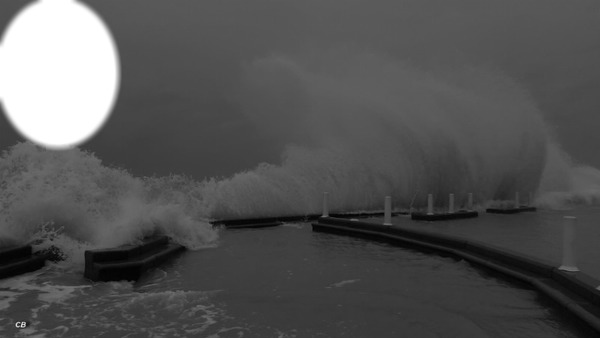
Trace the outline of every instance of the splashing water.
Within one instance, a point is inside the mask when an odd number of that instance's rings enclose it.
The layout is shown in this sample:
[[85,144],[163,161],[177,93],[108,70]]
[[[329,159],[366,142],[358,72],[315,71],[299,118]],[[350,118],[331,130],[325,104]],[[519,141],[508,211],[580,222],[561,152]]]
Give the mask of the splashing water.
[[542,181],[540,189],[540,197],[536,200],[539,206],[551,209],[564,209],[576,205],[600,205],[600,170],[586,165],[578,165],[574,164],[568,155],[561,150],[554,143],[549,149],[548,158],[544,172],[542,176]]
[[[331,53],[326,55],[292,58],[278,55],[259,60],[246,67],[242,94],[247,114],[263,131],[282,143],[302,142],[303,146],[290,146],[284,152],[281,166],[262,165],[253,171],[235,175],[232,179],[220,182],[221,190],[236,191],[235,196],[229,196],[230,212],[247,213],[240,206],[247,206],[248,200],[267,206],[274,205],[280,210],[318,212],[320,191],[331,191],[332,209],[347,210],[381,208],[383,195],[392,195],[396,205],[408,206],[416,195],[418,204],[424,204],[427,193],[434,193],[440,205],[450,191],[463,198],[472,191],[479,201],[508,198],[515,190],[536,191],[545,165],[548,134],[540,113],[529,97],[509,79],[493,72],[473,69],[428,73],[373,54]],[[253,205],[249,209],[257,212],[265,207]]]
[[539,206],[554,207],[574,202],[596,203],[600,197],[600,170],[574,165],[556,142],[532,99],[518,84],[498,71],[470,67],[427,72],[373,53],[334,50],[300,57],[274,55],[254,62],[246,67],[243,79],[242,99],[247,116],[266,134],[283,144],[303,144],[286,147],[281,166],[261,165],[254,170],[217,183],[220,191],[230,191],[228,199],[219,204],[233,207],[219,215],[256,213],[319,212],[321,191],[330,191],[331,207],[338,210],[381,209],[383,196],[392,195],[396,206],[408,207],[414,199],[417,206],[425,205],[427,192],[436,195],[436,205],[444,205],[449,193],[455,193],[459,205],[464,204],[468,192],[473,192],[477,201],[512,199],[516,191],[538,193]]
[[83,257],[82,251],[87,248],[110,247],[134,242],[157,231],[170,235],[174,240],[192,249],[210,245],[216,240],[217,235],[208,222],[199,218],[192,218],[177,201],[166,202],[153,198],[142,179],[136,178],[121,169],[106,167],[93,155],[78,149],[57,152],[44,150],[30,143],[20,143],[7,150],[0,159],[0,239],[21,244],[42,239],[41,249],[50,243],[56,245],[66,254],[77,252]]
[[18,144],[7,150],[0,159],[0,237],[17,242],[28,242],[48,221],[58,227],[60,233],[89,247],[113,246],[132,242],[157,230],[164,232],[188,247],[197,248],[212,244],[218,236],[206,221],[211,218],[236,218],[318,213],[321,206],[321,192],[330,191],[330,208],[339,211],[380,209],[384,195],[392,195],[396,207],[408,207],[414,200],[418,207],[424,205],[427,193],[434,193],[440,205],[452,191],[460,205],[468,192],[473,192],[478,202],[511,198],[515,191],[538,192],[538,205],[554,207],[568,203],[600,203],[600,171],[594,168],[573,165],[553,139],[536,105],[523,89],[499,72],[474,68],[427,72],[375,54],[333,51],[297,57],[275,55],[260,59],[245,66],[240,83],[239,99],[245,115],[277,144],[286,145],[280,164],[261,163],[255,168],[224,179],[213,178],[200,182],[184,176],[137,178],[122,169],[106,167],[94,155],[78,149],[59,152],[46,151],[27,143]]

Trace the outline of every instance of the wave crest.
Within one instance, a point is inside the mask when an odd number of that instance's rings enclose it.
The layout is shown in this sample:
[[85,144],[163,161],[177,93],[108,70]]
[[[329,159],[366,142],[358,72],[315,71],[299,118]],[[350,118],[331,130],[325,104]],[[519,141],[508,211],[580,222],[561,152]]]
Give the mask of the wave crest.
[[[170,235],[177,241],[191,248],[196,248],[208,245],[217,239],[217,235],[208,222],[193,218],[183,206],[151,195],[144,180],[134,177],[122,169],[104,166],[94,155],[78,149],[63,151],[48,151],[26,142],[13,146],[0,157],[0,236],[16,243],[27,243],[46,226],[51,223],[55,229],[60,229],[60,234],[86,244],[86,248],[109,247],[134,242],[157,231]],[[64,252],[69,252],[71,248],[61,248]]]

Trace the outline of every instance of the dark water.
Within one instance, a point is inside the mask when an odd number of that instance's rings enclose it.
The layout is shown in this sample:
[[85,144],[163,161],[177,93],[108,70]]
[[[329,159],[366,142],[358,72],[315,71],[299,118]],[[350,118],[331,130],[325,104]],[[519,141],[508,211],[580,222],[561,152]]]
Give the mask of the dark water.
[[[168,265],[156,270],[137,284],[123,282],[90,284],[75,271],[61,271],[56,265],[36,273],[0,281],[0,336],[67,337],[173,337],[177,336],[206,337],[593,337],[582,325],[535,292],[476,269],[464,262],[367,241],[313,232],[307,223],[259,230],[223,230],[218,247],[186,253]],[[28,329],[16,331],[14,321],[28,320]]]
[[[415,222],[405,217],[394,218],[393,225],[406,228],[458,236],[507,249],[542,260],[557,267],[561,265],[564,228],[564,216],[575,216],[577,220],[574,231],[575,237],[573,250],[576,258],[576,265],[584,272],[600,280],[600,251],[598,247],[600,240],[600,207],[594,206],[576,207],[576,208],[560,210],[541,210],[531,213],[523,213],[516,215],[504,215],[481,213],[478,218],[472,219],[457,220],[449,222]],[[378,218],[369,221],[383,223],[382,219]]]

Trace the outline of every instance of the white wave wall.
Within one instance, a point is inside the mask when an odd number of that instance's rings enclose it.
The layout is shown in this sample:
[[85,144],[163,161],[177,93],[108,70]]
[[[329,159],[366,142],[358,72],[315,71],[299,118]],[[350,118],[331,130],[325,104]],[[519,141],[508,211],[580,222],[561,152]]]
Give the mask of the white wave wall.
[[427,193],[434,193],[441,204],[450,192],[463,199],[468,192],[473,192],[479,201],[512,197],[515,191],[537,191],[544,168],[549,137],[540,112],[525,91],[501,73],[474,68],[468,68],[432,73],[371,53],[349,53],[345,51],[299,57],[274,55],[246,65],[241,96],[245,113],[262,131],[278,142],[291,145],[283,152],[281,165],[262,164],[253,170],[213,183],[216,200],[214,215],[218,217],[304,213],[319,212],[321,191],[330,191],[333,209],[346,210],[381,208],[384,195],[393,195],[396,207],[408,207],[414,198],[417,205],[423,205]]
[[551,209],[563,209],[581,205],[594,206],[600,205],[600,171],[596,168],[582,164],[575,163],[557,144],[553,143],[548,146],[548,153],[546,165],[543,174],[536,204],[541,207]]
[[280,163],[261,163],[256,168],[238,173],[228,178],[211,178],[200,182],[179,174],[165,177],[136,178],[124,170],[105,166],[94,155],[78,149],[56,152],[43,150],[29,143],[20,143],[5,151],[0,158],[0,239],[25,243],[39,237],[46,243],[63,241],[63,251],[80,251],[89,247],[105,247],[134,242],[157,230],[165,233],[192,249],[214,244],[218,237],[207,220],[320,213],[322,191],[329,191],[331,208],[335,211],[381,209],[384,195],[391,195],[396,208],[424,207],[427,192],[435,194],[438,206],[444,204],[448,193],[456,193],[459,205],[464,202],[467,193],[473,192],[478,203],[512,198],[515,192],[538,192],[538,205],[554,207],[570,203],[599,203],[600,173],[597,169],[573,164],[556,143],[534,102],[520,86],[498,71],[471,67],[428,71],[373,53],[342,50],[298,56],[274,55],[245,64],[238,94],[241,109],[260,131],[285,148]]

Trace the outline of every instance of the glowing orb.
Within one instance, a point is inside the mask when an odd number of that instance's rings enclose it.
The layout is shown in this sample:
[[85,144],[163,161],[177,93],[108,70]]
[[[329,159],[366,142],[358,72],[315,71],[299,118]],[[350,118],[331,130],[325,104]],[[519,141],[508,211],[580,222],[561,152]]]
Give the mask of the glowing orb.
[[120,79],[119,59],[116,46],[106,25],[89,7],[74,0],[40,0],[24,8],[9,25],[0,46],[0,97],[9,120],[22,136],[38,144],[51,149],[65,149],[81,144],[94,135],[102,126],[109,116],[117,96]]

